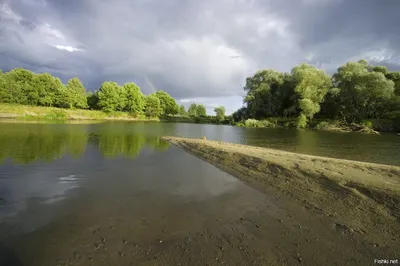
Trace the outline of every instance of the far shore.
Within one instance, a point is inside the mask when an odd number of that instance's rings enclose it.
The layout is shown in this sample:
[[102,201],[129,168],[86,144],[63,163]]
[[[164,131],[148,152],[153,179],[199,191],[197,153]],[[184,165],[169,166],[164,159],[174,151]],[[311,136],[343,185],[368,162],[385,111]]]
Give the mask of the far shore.
[[385,245],[390,249],[400,251],[400,167],[370,163],[306,155],[265,148],[199,139],[172,137],[167,136],[163,139],[208,162],[227,172],[246,183],[269,196],[286,194],[288,201],[298,202],[313,215],[321,215],[335,219],[338,225],[345,231],[361,241],[374,245]]
[[0,104],[0,118],[13,120],[32,121],[72,121],[85,120],[87,121],[92,120],[105,121],[109,120],[122,121],[159,121],[159,118],[155,117],[155,118],[143,116],[134,116],[124,112],[117,112],[107,113],[102,111],[96,110],[70,109],[65,109],[53,107],[29,106],[22,105]]
[[[278,117],[266,119],[261,121],[253,119],[249,119],[243,122],[235,122],[228,117],[218,122],[214,116],[203,116],[195,117],[184,115],[171,115],[156,117],[148,117],[143,114],[137,115],[125,112],[114,111],[109,113],[99,110],[75,109],[66,109],[53,107],[35,106],[12,104],[4,104],[0,103],[0,119],[16,120],[21,121],[107,121],[158,122],[188,123],[203,124],[226,125],[250,128],[296,128],[295,119],[291,118],[282,118]],[[308,129],[312,130],[338,132],[357,132],[365,134],[371,134],[380,135],[380,133],[394,133],[397,131],[390,125],[391,121],[374,121],[377,126],[374,130],[373,127],[360,124],[353,123],[349,125],[344,125],[337,121],[328,121],[316,119],[309,125]]]

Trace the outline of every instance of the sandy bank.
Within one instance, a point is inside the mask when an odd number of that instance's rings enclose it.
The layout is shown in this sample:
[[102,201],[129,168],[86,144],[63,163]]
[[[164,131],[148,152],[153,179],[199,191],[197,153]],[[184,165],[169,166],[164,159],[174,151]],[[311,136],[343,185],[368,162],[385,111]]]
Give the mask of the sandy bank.
[[226,171],[268,195],[282,193],[299,202],[312,213],[335,218],[337,225],[347,231],[358,235],[372,243],[386,244],[390,246],[399,246],[400,230],[400,167],[329,158],[299,154],[264,148],[206,140],[171,137],[163,137],[169,142],[209,162]]

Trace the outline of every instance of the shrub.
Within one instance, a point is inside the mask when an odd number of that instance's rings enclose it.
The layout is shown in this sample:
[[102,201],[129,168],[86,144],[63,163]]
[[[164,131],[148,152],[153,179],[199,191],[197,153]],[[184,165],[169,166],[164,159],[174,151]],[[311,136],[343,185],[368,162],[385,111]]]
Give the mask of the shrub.
[[268,127],[272,128],[276,127],[276,122],[272,122],[268,120],[261,120],[251,119],[247,119],[244,123],[245,126],[248,127],[253,127],[257,128]]
[[320,122],[319,124],[317,124],[316,128],[317,130],[321,130],[328,129],[329,128],[331,124],[330,123],[326,121],[324,121]]
[[364,121],[363,120],[361,124],[366,127],[371,129],[373,127],[373,123],[371,121],[367,120]]

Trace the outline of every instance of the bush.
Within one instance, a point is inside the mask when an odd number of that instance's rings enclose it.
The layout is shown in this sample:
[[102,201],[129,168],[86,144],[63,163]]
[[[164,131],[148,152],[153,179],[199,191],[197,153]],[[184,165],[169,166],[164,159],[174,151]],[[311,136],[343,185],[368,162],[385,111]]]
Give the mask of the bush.
[[328,129],[331,125],[332,124],[326,121],[324,121],[320,122],[318,125],[317,123],[316,129],[319,130],[323,130]]
[[363,120],[361,124],[366,127],[372,129],[373,127],[373,123],[371,121],[367,120],[364,121]]
[[276,122],[272,122],[268,120],[261,120],[251,119],[247,119],[244,123],[245,126],[248,127],[262,128],[265,127],[273,128],[276,127]]

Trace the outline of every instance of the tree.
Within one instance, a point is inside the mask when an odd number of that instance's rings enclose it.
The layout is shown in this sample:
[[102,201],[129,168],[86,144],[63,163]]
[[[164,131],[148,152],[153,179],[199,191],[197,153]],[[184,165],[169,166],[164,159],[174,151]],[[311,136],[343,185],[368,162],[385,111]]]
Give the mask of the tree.
[[375,66],[377,67],[373,67],[372,70],[372,71],[381,73],[385,75],[385,77],[388,73],[388,69],[386,67],[382,66]]
[[126,99],[125,111],[135,114],[140,114],[143,112],[145,105],[145,101],[144,96],[140,90],[140,89],[136,84],[132,82],[133,83],[128,83],[124,85],[123,86],[123,90],[125,91]]
[[216,114],[216,118],[219,122],[225,119],[225,107],[223,106],[221,106],[216,108],[215,107],[214,111]]
[[244,99],[244,101],[247,105],[249,115],[254,118],[259,119],[265,118],[271,116],[276,116],[281,108],[281,102],[278,96],[280,88],[283,83],[283,74],[271,69],[266,69],[257,71],[255,75],[246,79],[246,84],[243,90],[247,91],[247,95]]
[[334,82],[339,90],[338,95],[339,112],[346,121],[361,121],[362,119],[382,116],[387,111],[385,111],[388,101],[394,96],[394,82],[386,78],[384,74],[380,72],[370,71],[370,67],[361,60],[357,62],[350,62],[340,67],[334,77]]
[[296,85],[295,90],[299,97],[298,103],[301,113],[298,119],[298,126],[303,128],[307,125],[307,121],[313,118],[314,115],[320,111],[320,103],[323,102],[324,98],[331,86],[331,78],[325,72],[314,67],[306,64],[302,64],[292,69],[292,77]]
[[32,84],[34,73],[28,70],[20,68],[16,68],[7,72],[2,75],[2,81],[0,85],[0,101],[5,103],[28,104],[37,105],[39,98],[37,91],[34,90]]
[[250,117],[249,116],[247,112],[249,110],[245,107],[242,107],[236,111],[232,114],[232,117],[235,122],[238,122],[246,120],[246,119]]
[[189,106],[188,111],[188,115],[192,117],[194,117],[198,116],[197,111],[197,105],[194,103],[193,103]]
[[84,109],[88,108],[88,106],[86,94],[86,90],[82,83],[81,82],[77,77],[74,77],[67,82],[66,87],[66,105],[70,108],[75,108]]
[[390,72],[386,74],[386,78],[393,81],[394,83],[394,91],[395,95],[400,96],[400,72]]
[[60,94],[65,88],[61,81],[57,78],[54,78],[51,74],[47,73],[42,73],[40,74],[36,74],[33,76],[31,84],[29,104],[33,105],[46,106],[57,106],[57,97],[60,97]]
[[182,104],[179,109],[179,115],[184,116],[188,115],[187,114],[184,106]]
[[203,117],[207,116],[206,112],[206,108],[203,106],[205,105],[199,104],[197,106],[197,116],[202,117]]
[[147,117],[158,117],[162,114],[162,110],[159,98],[154,94],[152,94],[146,97],[145,113]]
[[93,91],[95,92],[88,92],[86,96],[87,100],[88,108],[92,110],[97,110],[101,108],[98,105],[99,98],[98,97],[98,91]]
[[165,115],[174,115],[178,113],[179,111],[179,107],[176,103],[175,101],[167,92],[160,90],[155,93],[155,96],[159,98],[162,110],[162,114]]
[[101,109],[102,110],[106,112],[110,112],[115,111],[119,109],[121,105],[120,100],[121,102],[121,90],[117,83],[115,82],[114,82],[107,81],[102,84],[98,93],[98,105]]

